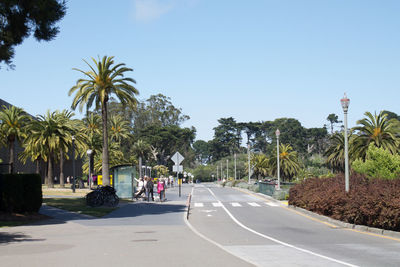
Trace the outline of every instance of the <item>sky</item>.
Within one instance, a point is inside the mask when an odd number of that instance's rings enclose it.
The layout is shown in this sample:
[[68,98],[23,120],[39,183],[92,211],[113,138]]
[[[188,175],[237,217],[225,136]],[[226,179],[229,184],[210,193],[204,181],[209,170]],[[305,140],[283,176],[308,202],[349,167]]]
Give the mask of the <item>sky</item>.
[[[136,87],[140,93],[137,99],[144,100],[151,95],[160,93],[170,97],[173,104],[192,118],[182,125],[186,127],[194,126],[197,130],[197,140],[211,140],[219,118],[233,117],[238,122],[269,121],[285,117],[298,119],[305,128],[323,127],[329,114],[336,113],[343,120],[343,113],[340,102],[345,92],[350,100],[348,120],[350,128],[368,112],[388,110],[399,114],[400,58],[400,1],[340,0],[218,0],[123,0],[117,1],[95,0],[78,1],[68,0],[67,5],[67,14],[58,24],[60,32],[52,42],[38,42],[30,37],[16,48],[13,62],[15,69],[10,71],[2,64],[0,71],[0,98],[25,110],[32,115],[43,114],[47,111],[70,109],[72,98],[67,92],[83,76],[72,68],[88,69],[82,59],[88,60],[92,57],[115,56],[115,61],[135,70],[128,74],[137,81]],[[75,110],[77,118],[84,116]]]

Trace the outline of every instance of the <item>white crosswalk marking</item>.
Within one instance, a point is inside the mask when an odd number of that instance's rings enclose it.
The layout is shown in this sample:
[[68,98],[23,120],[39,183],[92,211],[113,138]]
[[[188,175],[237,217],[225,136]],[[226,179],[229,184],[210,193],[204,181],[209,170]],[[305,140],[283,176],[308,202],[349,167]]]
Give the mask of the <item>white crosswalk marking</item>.
[[241,207],[242,205],[236,202],[234,202],[230,204],[234,207]]
[[274,207],[280,206],[277,204],[272,202],[269,202],[265,203],[269,206]]
[[204,207],[204,204],[202,203],[194,203],[194,206],[197,207]]
[[255,207],[260,207],[260,205],[254,202],[248,202],[249,205]]
[[222,207],[222,203],[218,202],[214,203],[211,204],[215,207]]

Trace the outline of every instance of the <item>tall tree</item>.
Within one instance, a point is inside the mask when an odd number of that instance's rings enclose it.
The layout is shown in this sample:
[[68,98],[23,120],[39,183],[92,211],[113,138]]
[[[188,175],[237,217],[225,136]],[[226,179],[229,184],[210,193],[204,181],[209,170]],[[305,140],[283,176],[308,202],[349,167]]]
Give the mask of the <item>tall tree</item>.
[[14,56],[14,47],[21,44],[25,38],[26,38],[33,32],[36,40],[41,41],[49,41],[55,38],[59,31],[58,27],[54,24],[64,17],[66,10],[66,1],[50,0],[2,0],[0,3],[0,63],[2,62],[12,67],[11,61]]
[[389,151],[393,154],[397,153],[400,142],[400,139],[396,136],[399,123],[398,119],[394,119],[388,120],[387,118],[388,114],[381,111],[377,116],[376,112],[374,115],[369,112],[363,113],[366,117],[356,122],[360,125],[353,128],[357,133],[357,135],[353,140],[354,157],[365,159],[367,150],[371,142],[377,147],[381,147]]
[[20,140],[23,135],[23,127],[27,122],[28,118],[26,113],[20,108],[13,106],[8,107],[4,106],[0,112],[0,130],[1,138],[5,140],[8,146],[9,162],[9,173],[14,173],[15,149],[15,141]]
[[127,71],[133,71],[133,69],[125,67],[125,64],[121,63],[114,65],[114,57],[109,57],[105,56],[97,61],[93,58],[92,58],[95,68],[85,61],[85,62],[91,70],[86,71],[75,69],[83,74],[85,78],[79,79],[73,87],[69,90],[69,95],[76,93],[73,100],[72,107],[75,110],[78,104],[81,112],[84,106],[90,108],[94,102],[96,106],[96,109],[101,109],[102,114],[103,136],[102,170],[103,184],[106,185],[110,185],[109,172],[108,134],[107,118],[108,118],[107,104],[111,96],[114,95],[118,98],[123,105],[134,107],[137,103],[135,96],[139,93],[137,89],[129,83],[136,83],[134,79],[123,76]]
[[331,129],[331,134],[333,134],[333,130],[334,124],[335,124],[343,122],[338,120],[338,116],[336,114],[332,113],[333,114],[329,114],[327,118],[328,122],[329,121]]
[[240,124],[236,123],[235,119],[231,117],[227,118],[222,118],[218,120],[219,125],[214,128],[214,137],[212,141],[212,151],[213,159],[217,160],[229,155],[233,154],[235,152],[239,151],[241,141],[241,137],[240,133],[242,128]]
[[33,118],[31,121],[28,128],[29,134],[26,141],[28,143],[34,143],[31,145],[39,147],[42,154],[43,158],[47,163],[48,169],[46,178],[46,182],[49,187],[54,187],[53,174],[53,168],[55,156],[59,150],[60,146],[60,138],[66,134],[63,129],[62,120],[60,120],[59,112],[53,112],[47,111],[46,115],[42,116],[42,115],[37,116],[35,120]]
[[[289,145],[284,144],[280,144],[279,149],[279,153],[280,173],[282,176],[283,180],[287,180],[285,179],[291,180],[300,170],[300,163],[298,157],[297,151],[293,151],[293,148]],[[277,158],[276,154],[272,154],[274,155],[270,158],[270,168],[271,172],[273,175],[277,175]]]
[[208,163],[211,159],[211,147],[210,143],[203,140],[198,140],[193,143],[193,147],[195,154],[196,159],[201,163],[204,164]]

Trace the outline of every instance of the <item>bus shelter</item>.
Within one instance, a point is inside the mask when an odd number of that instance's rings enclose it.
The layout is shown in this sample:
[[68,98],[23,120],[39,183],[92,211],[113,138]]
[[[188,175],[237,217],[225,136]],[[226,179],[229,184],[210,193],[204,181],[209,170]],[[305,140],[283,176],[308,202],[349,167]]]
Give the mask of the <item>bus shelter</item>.
[[136,170],[135,166],[131,165],[119,165],[111,168],[110,171],[112,173],[113,177],[113,186],[115,189],[118,197],[121,198],[133,198],[133,197],[135,190],[135,181],[134,179],[136,175]]

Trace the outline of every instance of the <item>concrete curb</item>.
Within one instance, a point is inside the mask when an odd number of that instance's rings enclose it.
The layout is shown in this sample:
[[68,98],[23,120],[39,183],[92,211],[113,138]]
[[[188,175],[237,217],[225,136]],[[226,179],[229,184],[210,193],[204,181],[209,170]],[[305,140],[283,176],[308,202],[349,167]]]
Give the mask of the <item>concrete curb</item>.
[[[288,205],[288,208],[295,210],[311,217],[319,220],[325,222],[335,225],[340,228],[352,229],[363,232],[369,233],[386,236],[398,239],[400,239],[400,232],[371,227],[363,225],[359,225],[348,223],[330,218],[330,217],[318,214],[298,207],[292,205]],[[255,194],[268,200],[277,203],[281,204],[281,202],[267,195],[260,193],[256,193],[247,189],[242,188],[232,187],[237,190]]]
[[189,217],[190,207],[192,194],[190,193],[189,193],[186,206],[187,206],[186,213],[186,218],[188,221]]

